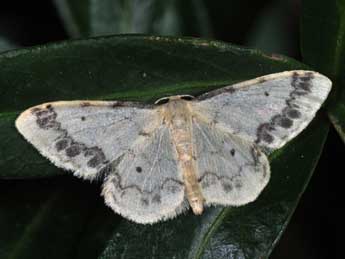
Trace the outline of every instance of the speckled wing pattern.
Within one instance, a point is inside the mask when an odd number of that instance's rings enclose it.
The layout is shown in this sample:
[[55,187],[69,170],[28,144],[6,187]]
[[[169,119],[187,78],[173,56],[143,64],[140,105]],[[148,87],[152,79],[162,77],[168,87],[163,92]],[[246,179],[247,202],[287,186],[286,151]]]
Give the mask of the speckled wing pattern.
[[314,117],[316,112],[320,107],[329,94],[332,83],[328,78],[316,72],[310,71],[300,71],[296,70],[273,74],[246,81],[209,92],[198,97],[199,102],[195,102],[194,109],[202,114],[206,114],[209,120],[230,130],[232,134],[236,135],[256,144],[268,152],[281,147],[288,141],[294,137],[306,127]]

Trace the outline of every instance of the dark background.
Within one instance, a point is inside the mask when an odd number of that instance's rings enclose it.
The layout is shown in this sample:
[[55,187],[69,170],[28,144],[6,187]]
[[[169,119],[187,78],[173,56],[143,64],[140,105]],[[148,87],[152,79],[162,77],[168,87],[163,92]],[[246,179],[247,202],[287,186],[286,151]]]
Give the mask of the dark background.
[[[287,228],[272,254],[270,258],[274,259],[281,258],[311,258],[336,258],[336,232],[340,219],[340,205],[335,200],[337,196],[336,190],[340,188],[339,176],[345,171],[341,165],[341,158],[345,158],[345,147],[335,130],[331,128],[323,153],[313,176]],[[8,39],[19,46],[30,46],[68,39],[69,37],[66,32],[52,1],[6,1],[2,1],[0,9],[0,35]],[[280,1],[251,1],[243,0],[235,2],[234,8],[247,5],[246,12],[233,12],[230,19],[226,22],[218,20],[229,10],[213,8],[210,4],[208,9],[209,15],[214,25],[213,38],[240,45],[250,45],[250,34],[263,16],[273,6],[277,7]],[[285,1],[283,9],[277,8],[277,16],[282,16],[282,30],[289,36],[279,50],[289,56],[300,60],[299,43],[299,1]],[[275,39],[273,34],[268,40],[268,44],[274,43]],[[263,44],[255,47],[264,48],[268,45]],[[287,6],[286,2],[291,2]]]

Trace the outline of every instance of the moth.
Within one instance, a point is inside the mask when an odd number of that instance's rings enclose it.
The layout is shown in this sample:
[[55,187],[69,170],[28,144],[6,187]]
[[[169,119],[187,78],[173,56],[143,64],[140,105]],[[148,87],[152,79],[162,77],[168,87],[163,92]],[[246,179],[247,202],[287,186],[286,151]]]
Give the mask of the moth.
[[175,217],[190,207],[195,214],[202,214],[205,207],[212,205],[241,206],[255,200],[270,180],[270,166],[266,155],[281,147],[299,133],[307,126],[329,94],[332,83],[328,78],[316,72],[296,70],[272,74],[224,87],[195,97],[188,95],[180,95],[161,98],[153,104],[116,101],[61,101],[46,103],[27,109],[16,120],[16,129],[44,156],[57,166],[74,172],[75,176],[90,180],[99,179],[103,180],[102,193],[106,204],[116,212],[137,223],[153,223]]

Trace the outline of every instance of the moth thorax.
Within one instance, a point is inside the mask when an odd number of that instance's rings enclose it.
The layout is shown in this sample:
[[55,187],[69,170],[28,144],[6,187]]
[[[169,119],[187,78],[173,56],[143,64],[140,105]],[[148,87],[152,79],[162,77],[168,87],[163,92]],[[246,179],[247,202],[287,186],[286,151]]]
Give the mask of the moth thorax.
[[174,128],[173,126],[172,131],[172,136],[177,150],[180,155],[185,154],[191,154],[192,146],[191,148],[192,141],[191,137],[190,132],[187,128]]

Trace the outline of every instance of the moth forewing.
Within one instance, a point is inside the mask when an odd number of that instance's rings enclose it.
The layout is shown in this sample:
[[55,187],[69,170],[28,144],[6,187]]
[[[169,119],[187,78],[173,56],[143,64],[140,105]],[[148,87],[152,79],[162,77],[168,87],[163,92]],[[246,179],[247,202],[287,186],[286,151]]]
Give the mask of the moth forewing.
[[195,103],[195,109],[202,114],[206,114],[217,124],[229,129],[233,134],[255,143],[266,150],[274,150],[281,147],[304,129],[314,117],[316,113],[330,92],[332,83],[328,78],[316,72],[297,70],[273,74],[246,81],[222,88],[205,94],[197,98],[200,102]]
[[134,103],[113,101],[115,102],[101,101],[59,101],[39,105],[28,109],[19,116],[16,121],[16,126],[19,132],[32,144],[37,148],[39,152],[57,166],[73,172],[76,176],[91,180],[96,178],[102,168],[125,153],[132,142],[136,140],[140,133],[143,126],[149,124],[148,121],[155,122],[156,112],[152,110],[150,106],[138,105]]

